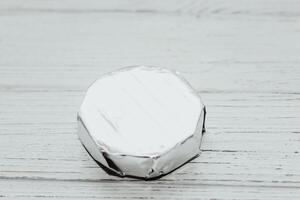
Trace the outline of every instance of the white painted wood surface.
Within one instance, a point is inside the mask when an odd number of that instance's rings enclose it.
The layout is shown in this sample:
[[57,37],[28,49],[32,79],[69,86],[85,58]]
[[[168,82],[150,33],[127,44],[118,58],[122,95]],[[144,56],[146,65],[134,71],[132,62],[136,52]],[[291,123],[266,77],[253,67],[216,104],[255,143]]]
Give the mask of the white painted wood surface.
[[[258,0],[240,1],[236,0],[188,1],[137,1],[58,0],[7,0],[0,3],[0,197],[4,199],[99,199],[103,198],[126,199],[300,199],[300,2],[296,0]],[[179,70],[199,92],[207,106],[207,131],[203,143],[203,151],[200,157],[171,174],[156,181],[141,181],[112,177],[103,172],[86,153],[77,137],[76,113],[87,87],[102,74],[120,67],[137,64],[154,65]]]

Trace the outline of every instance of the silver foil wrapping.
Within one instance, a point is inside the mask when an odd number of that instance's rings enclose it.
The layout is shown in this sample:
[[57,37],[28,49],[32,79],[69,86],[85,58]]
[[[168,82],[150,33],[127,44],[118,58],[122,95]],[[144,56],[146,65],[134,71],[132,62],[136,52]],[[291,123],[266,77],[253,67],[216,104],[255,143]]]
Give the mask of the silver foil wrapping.
[[197,156],[200,152],[201,139],[204,131],[205,111],[205,107],[197,93],[178,73],[163,68],[153,67],[138,66],[136,67],[127,67],[117,71],[103,75],[88,88],[82,104],[78,113],[78,132],[80,140],[88,152],[93,158],[106,172],[123,177],[132,177],[144,179],[155,179],[171,172]]

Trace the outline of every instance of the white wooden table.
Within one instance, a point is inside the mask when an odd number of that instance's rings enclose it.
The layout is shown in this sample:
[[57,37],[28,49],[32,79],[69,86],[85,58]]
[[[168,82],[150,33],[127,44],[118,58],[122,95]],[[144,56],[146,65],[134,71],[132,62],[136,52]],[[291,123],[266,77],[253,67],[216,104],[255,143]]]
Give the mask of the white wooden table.
[[[256,0],[242,1],[238,0],[182,1],[112,0],[114,1],[82,0],[1,0],[0,5],[0,199],[100,199],[104,198],[121,199],[270,199],[300,199],[300,0]],[[87,87],[101,74],[125,66],[137,64],[151,65],[166,67],[180,71],[199,92],[207,106],[207,133],[204,138],[201,156],[167,176],[155,181],[143,181],[131,179],[122,179],[110,176],[100,169],[85,151],[77,137],[76,113]]]

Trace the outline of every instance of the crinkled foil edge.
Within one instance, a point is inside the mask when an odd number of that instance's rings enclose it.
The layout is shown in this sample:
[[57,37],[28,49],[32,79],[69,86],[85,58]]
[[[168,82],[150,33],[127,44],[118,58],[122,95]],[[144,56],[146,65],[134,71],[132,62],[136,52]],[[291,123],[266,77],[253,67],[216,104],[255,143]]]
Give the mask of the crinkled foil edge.
[[205,131],[205,127],[206,109],[203,107],[194,133],[183,141],[178,143],[172,148],[166,152],[158,156],[157,155],[149,156],[139,156],[111,153],[106,150],[101,145],[97,144],[85,126],[82,119],[78,114],[78,134],[82,144],[88,153],[102,169],[111,175],[141,179],[146,180],[155,180],[170,173],[184,165],[195,158],[200,154],[202,137]]

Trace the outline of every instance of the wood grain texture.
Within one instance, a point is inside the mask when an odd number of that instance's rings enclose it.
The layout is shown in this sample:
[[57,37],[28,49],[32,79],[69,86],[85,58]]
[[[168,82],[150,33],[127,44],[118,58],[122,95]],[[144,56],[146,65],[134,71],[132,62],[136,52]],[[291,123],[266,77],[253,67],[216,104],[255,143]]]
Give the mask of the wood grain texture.
[[[300,38],[300,2],[295,0],[279,0],[227,1],[223,0],[203,1],[120,1],[116,0],[104,2],[94,0],[86,1],[10,0],[12,1],[0,1],[0,199],[99,199],[103,198],[124,199],[300,199],[300,193]],[[140,181],[109,176],[101,170],[87,154],[77,138],[76,114],[86,89],[101,74],[125,66],[137,64],[151,65],[166,67],[180,71],[198,91],[207,107],[207,133],[204,138],[201,155],[190,163],[157,181]]]

